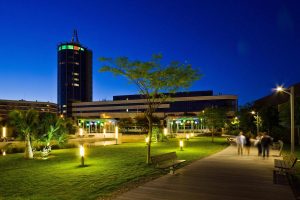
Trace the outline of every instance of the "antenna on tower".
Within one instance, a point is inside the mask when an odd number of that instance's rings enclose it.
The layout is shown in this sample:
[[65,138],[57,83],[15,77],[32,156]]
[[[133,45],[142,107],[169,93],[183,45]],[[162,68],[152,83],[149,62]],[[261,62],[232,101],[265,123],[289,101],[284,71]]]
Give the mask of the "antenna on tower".
[[78,34],[76,29],[74,29],[74,30],[71,42],[79,43]]

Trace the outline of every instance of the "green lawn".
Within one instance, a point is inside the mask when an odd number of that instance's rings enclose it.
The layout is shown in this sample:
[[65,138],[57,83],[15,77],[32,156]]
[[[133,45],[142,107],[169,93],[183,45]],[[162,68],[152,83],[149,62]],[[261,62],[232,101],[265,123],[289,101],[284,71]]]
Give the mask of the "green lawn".
[[[0,199],[16,200],[20,199],[56,200],[95,199],[108,196],[126,185],[148,177],[161,175],[161,171],[145,164],[145,160],[146,148],[144,143],[127,143],[127,144],[108,146],[103,146],[86,148],[86,157],[85,161],[86,167],[80,167],[79,149],[73,149],[53,150],[51,157],[47,160],[24,160],[21,154],[11,154],[6,156],[0,157]],[[185,143],[184,151],[179,150],[177,138],[169,141],[170,142],[156,143],[152,144],[152,155],[157,154],[176,151],[179,158],[187,160],[187,164],[195,160],[217,152],[227,147],[225,139],[221,138],[216,138],[215,143],[211,143],[211,138],[203,137],[191,139],[188,143]]]

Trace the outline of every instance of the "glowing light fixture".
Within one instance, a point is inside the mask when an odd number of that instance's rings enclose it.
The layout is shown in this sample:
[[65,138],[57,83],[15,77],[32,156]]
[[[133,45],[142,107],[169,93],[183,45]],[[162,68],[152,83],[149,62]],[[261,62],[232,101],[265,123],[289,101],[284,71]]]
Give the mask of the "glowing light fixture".
[[183,149],[183,141],[181,139],[179,143],[180,148],[181,152]]
[[186,134],[186,140],[189,140],[190,136],[189,134]]
[[165,136],[167,136],[168,130],[167,132],[167,128],[164,128],[164,132],[163,130]]
[[79,134],[82,138],[83,135],[83,131],[84,133],[83,128],[79,128]]
[[5,156],[6,156],[6,151],[3,150],[2,155]]
[[2,130],[2,134],[3,138],[6,138],[6,129],[7,131],[6,127],[3,127]]
[[148,146],[149,142],[149,137],[146,137],[145,140],[145,141]]
[[81,166],[84,166],[84,152],[85,154],[84,149],[83,145],[80,145],[80,150],[81,162]]
[[116,144],[118,144],[119,133],[118,126],[116,126],[115,129],[115,134]]

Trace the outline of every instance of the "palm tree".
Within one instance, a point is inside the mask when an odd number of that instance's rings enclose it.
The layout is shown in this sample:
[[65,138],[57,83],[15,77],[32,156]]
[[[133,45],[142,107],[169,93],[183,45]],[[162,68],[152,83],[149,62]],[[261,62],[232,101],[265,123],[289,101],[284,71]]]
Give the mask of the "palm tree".
[[31,109],[26,111],[14,110],[9,113],[9,120],[11,125],[16,129],[18,133],[22,133],[25,138],[25,150],[24,157],[27,159],[33,159],[33,153],[31,143],[31,137],[34,131],[36,131],[37,126],[38,122],[38,112],[34,110]]
[[54,140],[56,140],[59,144],[64,143],[66,142],[67,136],[67,130],[66,125],[67,127],[67,122],[65,119],[61,118],[54,114],[50,113],[44,113],[40,115],[39,132],[40,132],[38,137],[45,145],[44,150],[46,150],[50,151],[51,149],[52,143],[50,143]]

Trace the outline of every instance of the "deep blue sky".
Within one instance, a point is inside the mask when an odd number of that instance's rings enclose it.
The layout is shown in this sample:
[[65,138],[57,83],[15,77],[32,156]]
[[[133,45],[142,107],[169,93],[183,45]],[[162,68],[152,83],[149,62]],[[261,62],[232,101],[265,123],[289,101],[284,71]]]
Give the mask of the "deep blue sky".
[[1,57],[0,62],[0,99],[21,99],[57,102],[57,58],[56,45],[60,42],[70,41],[74,27],[78,30],[80,42],[92,50],[94,55],[93,72],[93,100],[112,99],[112,95],[133,94],[137,92],[136,88],[121,77],[115,77],[107,73],[101,74],[97,72],[101,65],[96,59],[103,56],[109,57],[126,56],[135,59],[147,60],[153,53],[162,53],[167,61],[173,60],[186,61],[199,68],[204,75],[202,79],[197,82],[192,86],[191,90],[213,90],[217,93],[238,95],[240,105],[254,100],[270,93],[272,88],[277,84],[283,83],[287,86],[300,81],[300,1],[266,0],[209,0],[205,1],[197,0],[100,0],[59,0],[0,0],[0,53]]

